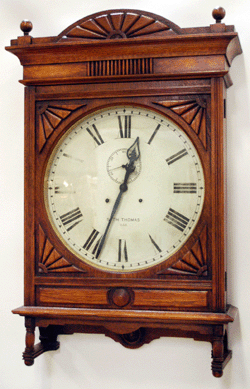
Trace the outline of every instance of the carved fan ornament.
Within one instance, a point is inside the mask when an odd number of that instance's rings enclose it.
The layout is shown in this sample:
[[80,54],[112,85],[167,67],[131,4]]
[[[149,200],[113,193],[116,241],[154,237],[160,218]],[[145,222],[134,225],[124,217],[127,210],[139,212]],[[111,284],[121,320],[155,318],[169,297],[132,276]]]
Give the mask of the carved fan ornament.
[[61,121],[68,117],[71,113],[81,106],[78,104],[71,104],[57,105],[52,103],[51,105],[47,104],[38,109],[38,141],[39,151],[41,151],[45,144],[47,140],[53,132],[59,125]]
[[198,136],[206,150],[207,145],[206,138],[206,101],[200,98],[197,98],[192,100],[177,100],[161,101],[156,104],[158,104],[168,108],[175,113],[182,117],[185,122],[188,123]]
[[57,251],[46,236],[41,226],[39,226],[39,263],[38,265],[40,274],[41,273],[64,272],[79,272],[80,270],[75,267],[71,264],[63,257]]
[[173,264],[169,267],[158,273],[158,277],[159,276],[170,274],[183,275],[191,275],[200,277],[208,275],[207,274],[207,226],[205,226],[202,231],[199,237],[191,249],[180,259],[180,258]]
[[98,13],[91,16],[80,20],[66,29],[58,36],[58,40],[64,39],[77,40],[94,40],[134,38],[142,38],[150,35],[159,36],[171,33],[180,34],[181,30],[179,27],[170,21],[157,15],[147,13],[134,10],[115,10]]

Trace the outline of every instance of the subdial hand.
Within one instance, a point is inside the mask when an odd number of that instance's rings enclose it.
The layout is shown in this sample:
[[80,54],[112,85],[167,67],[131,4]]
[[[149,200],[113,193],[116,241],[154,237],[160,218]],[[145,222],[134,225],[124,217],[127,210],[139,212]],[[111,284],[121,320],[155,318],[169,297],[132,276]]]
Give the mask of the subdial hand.
[[109,171],[111,171],[122,168],[126,168],[126,164],[125,166],[124,164],[113,168],[109,168]]

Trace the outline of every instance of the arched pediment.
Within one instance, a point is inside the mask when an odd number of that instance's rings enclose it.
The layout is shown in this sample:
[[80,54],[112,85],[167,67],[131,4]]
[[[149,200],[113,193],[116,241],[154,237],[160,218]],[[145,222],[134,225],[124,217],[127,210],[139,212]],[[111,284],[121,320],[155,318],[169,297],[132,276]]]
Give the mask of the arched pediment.
[[61,39],[76,40],[96,40],[115,39],[138,38],[144,38],[149,36],[162,37],[173,34],[181,34],[181,28],[167,19],[148,12],[133,10],[121,10],[117,10],[103,11],[86,17],[76,22],[63,31],[58,37],[59,42]]

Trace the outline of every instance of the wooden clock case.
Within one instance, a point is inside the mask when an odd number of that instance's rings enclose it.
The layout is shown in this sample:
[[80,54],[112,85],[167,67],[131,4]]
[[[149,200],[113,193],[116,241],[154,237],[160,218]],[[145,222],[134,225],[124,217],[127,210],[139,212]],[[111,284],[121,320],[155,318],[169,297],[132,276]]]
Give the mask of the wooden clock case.
[[[24,305],[12,312],[25,317],[26,335],[26,346],[23,356],[26,365],[32,365],[36,357],[46,351],[58,349],[59,345],[57,338],[58,334],[87,333],[103,333],[127,347],[135,348],[162,336],[177,336],[212,342],[212,369],[214,376],[220,377],[226,364],[231,357],[231,352],[227,346],[227,325],[234,320],[237,309],[226,302],[225,233],[225,158],[226,88],[231,85],[229,70],[233,58],[241,52],[238,36],[233,27],[220,23],[226,13],[220,8],[212,12],[217,22],[207,27],[193,28],[181,28],[168,20],[150,13],[133,10],[114,10],[101,12],[84,18],[69,27],[56,37],[34,38],[29,35],[33,25],[26,20],[20,25],[24,35],[10,42],[12,46],[5,48],[18,57],[23,67],[23,83],[25,87],[25,288]],[[86,114],[100,107],[130,103],[151,108],[166,115],[180,126],[190,138],[198,151],[204,170],[206,186],[203,212],[193,234],[179,251],[159,265],[145,270],[121,274],[96,269],[81,261],[65,248],[51,227],[45,209],[43,191],[43,183],[46,164],[55,144],[70,126]],[[34,327],[40,328],[40,343],[35,345]]]

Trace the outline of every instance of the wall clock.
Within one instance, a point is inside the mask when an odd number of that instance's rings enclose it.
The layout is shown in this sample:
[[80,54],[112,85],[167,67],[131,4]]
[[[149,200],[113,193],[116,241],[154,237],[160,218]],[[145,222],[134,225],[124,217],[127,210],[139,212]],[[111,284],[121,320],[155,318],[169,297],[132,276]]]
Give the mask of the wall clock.
[[[59,348],[58,335],[79,333],[103,333],[127,347],[136,348],[162,336],[177,336],[212,342],[212,373],[219,378],[232,353],[227,347],[227,325],[234,320],[237,309],[226,302],[226,263],[224,251],[225,230],[224,161],[225,157],[224,136],[226,117],[226,88],[233,84],[228,73],[233,58],[241,52],[238,36],[233,27],[221,23],[226,11],[220,8],[212,12],[216,23],[208,27],[192,28],[181,28],[164,18],[147,12],[132,10],[114,10],[101,12],[84,18],[69,27],[56,37],[34,38],[29,35],[33,25],[27,21],[20,23],[24,35],[12,41],[7,50],[18,56],[23,66],[23,83],[25,87],[25,304],[12,312],[25,317],[26,335],[26,347],[23,356],[26,365],[32,365],[36,357],[44,352]],[[36,326],[40,331],[40,342],[36,345],[34,333]]]

